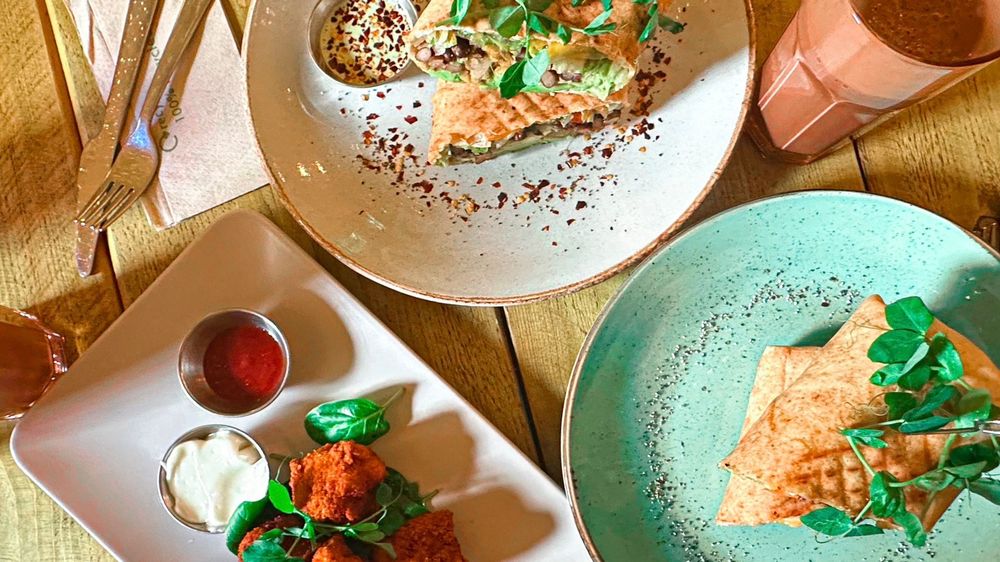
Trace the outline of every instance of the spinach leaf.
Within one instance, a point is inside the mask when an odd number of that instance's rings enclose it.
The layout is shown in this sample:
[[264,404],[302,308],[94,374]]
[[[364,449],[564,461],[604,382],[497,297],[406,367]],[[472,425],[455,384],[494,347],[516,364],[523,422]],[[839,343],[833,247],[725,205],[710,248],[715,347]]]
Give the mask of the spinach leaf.
[[833,536],[839,536],[849,532],[853,526],[852,519],[844,512],[839,509],[832,507],[825,507],[811,512],[802,516],[801,519],[802,524],[822,534]]
[[913,421],[929,417],[938,409],[950,400],[958,395],[958,392],[954,386],[948,385],[942,385],[932,388],[926,395],[922,403],[917,407],[909,411],[904,415],[903,419],[907,421]]
[[893,520],[903,528],[908,541],[915,546],[921,547],[926,544],[927,535],[919,518],[915,515],[907,511],[904,511],[893,517]]
[[955,482],[956,477],[947,473],[943,470],[933,470],[917,477],[913,482],[915,486],[926,491],[932,492],[944,490]]
[[490,24],[500,35],[506,38],[514,37],[521,29],[525,18],[523,9],[519,6],[503,6],[490,11],[489,16]]
[[935,372],[936,378],[942,382],[951,382],[962,377],[964,373],[962,362],[959,354],[953,343],[942,333],[937,333],[932,339],[930,345],[930,351],[941,370]]
[[539,84],[541,80],[541,76],[549,69],[550,63],[548,48],[542,50],[526,61],[522,76],[522,80],[525,86],[534,86]]
[[935,416],[913,421],[907,421],[900,425],[899,431],[903,433],[916,433],[940,428],[949,423],[951,418]]
[[647,41],[653,37],[657,28],[658,22],[658,4],[654,2],[650,6],[647,13],[649,18],[643,29],[640,33],[639,38],[640,43]]
[[985,498],[996,505],[1000,505],[1000,480],[982,478],[968,483],[968,487],[970,491]]
[[572,34],[571,30],[562,24],[558,24],[556,31],[557,36],[562,40],[563,44],[567,44],[570,42]]
[[921,334],[907,330],[890,330],[880,335],[872,344],[867,353],[869,359],[877,363],[904,363],[910,359],[920,345],[924,342],[924,338]]
[[870,379],[871,383],[878,386],[889,386],[897,383],[903,373],[904,362],[888,364],[876,371]]
[[465,18],[471,5],[471,0],[453,0],[450,11],[450,20],[453,25],[460,25]]
[[873,524],[861,524],[859,525],[855,525],[849,532],[844,535],[845,537],[864,536],[883,534],[884,530]]
[[298,511],[291,499],[288,489],[282,484],[272,479],[268,484],[268,499],[273,506],[279,511],[286,514],[293,514]]
[[916,407],[918,403],[917,399],[914,395],[907,392],[891,392],[884,395],[884,400],[888,408],[888,412],[887,416],[889,420],[895,420],[902,419],[907,412]]
[[529,11],[536,12],[542,12],[549,8],[552,4],[554,0],[526,0],[525,5]]
[[226,531],[226,547],[235,555],[238,551],[238,546],[247,533],[255,527],[258,519],[268,503],[267,496],[258,500],[242,502],[233,513],[229,520]]
[[295,560],[288,557],[284,549],[280,543],[281,538],[270,538],[268,539],[259,539],[254,542],[245,549],[242,555],[243,562],[286,562],[290,560]]
[[972,389],[962,396],[958,404],[958,417],[956,421],[956,427],[965,428],[971,428],[975,427],[978,421],[989,419],[992,408],[992,399],[991,395],[988,391],[981,389]]
[[926,342],[921,342],[908,361],[906,361],[902,369],[904,374],[911,372],[916,367],[926,358],[930,349],[930,345]]
[[852,437],[862,444],[874,448],[883,448],[887,447],[886,442],[879,438],[884,435],[884,430],[872,429],[843,429],[839,432],[848,437]]
[[875,474],[869,488],[872,513],[877,517],[890,518],[905,510],[905,500],[902,488],[889,486],[899,481],[888,472],[882,471]]
[[530,12],[528,20],[528,25],[529,29],[546,36],[550,35],[555,22],[546,16],[535,12]]
[[524,69],[527,62],[524,58],[509,67],[502,76],[499,83],[499,88],[502,98],[509,99],[521,92],[526,87],[523,79]]
[[909,372],[903,375],[897,382],[900,387],[908,390],[917,391],[922,389],[930,379],[932,372],[928,366],[922,365],[913,369]]
[[386,409],[404,392],[402,387],[381,405],[367,399],[362,398],[329,402],[316,407],[307,414],[304,424],[307,434],[318,443],[323,444],[349,440],[368,445],[387,433],[391,427],[384,417]]
[[949,459],[949,465],[954,466],[958,466],[967,465],[979,462],[985,462],[983,472],[989,472],[1000,466],[1000,455],[994,447],[986,443],[974,443],[953,448],[950,452]]
[[934,317],[920,297],[910,296],[899,300],[886,306],[885,311],[886,320],[892,328],[912,331],[922,335],[926,333],[934,321]]
[[987,463],[984,461],[975,462],[975,463],[956,466],[949,466],[942,469],[949,474],[961,479],[969,479],[978,478],[982,473]]
[[685,29],[687,24],[685,23],[678,22],[667,16],[661,15],[659,17],[659,26],[664,29],[673,34],[679,34]]
[[609,33],[617,28],[615,23],[605,23],[612,14],[612,10],[605,10],[591,21],[582,31],[584,33],[588,35],[593,36]]

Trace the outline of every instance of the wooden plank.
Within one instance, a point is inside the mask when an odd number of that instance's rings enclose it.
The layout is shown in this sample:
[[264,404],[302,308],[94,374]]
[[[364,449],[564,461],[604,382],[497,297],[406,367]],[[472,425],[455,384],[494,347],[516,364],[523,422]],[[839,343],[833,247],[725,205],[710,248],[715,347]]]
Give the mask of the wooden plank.
[[995,64],[932,100],[909,109],[865,136],[857,143],[871,191],[911,202],[929,209],[971,229],[981,215],[1000,216],[1000,89],[1000,64]]
[[[566,386],[578,352],[587,333],[603,307],[627,276],[627,272],[602,284],[571,295],[536,304],[508,308],[506,312],[528,401],[540,443],[544,465],[552,477],[560,481],[559,431]],[[738,204],[765,196],[791,191],[812,188],[861,189],[863,184],[852,147],[848,147],[813,165],[796,167],[765,160],[745,135],[736,146],[731,162],[708,197],[684,226],[689,227],[709,216]],[[758,62],[762,62],[795,12],[798,3],[791,0],[774,0],[767,2],[755,2],[758,30]]]
[[[70,356],[77,356],[118,316],[120,310],[106,251],[98,255],[97,275],[82,281],[76,274],[73,257],[75,235],[71,221],[76,202],[75,180],[80,144],[56,57],[56,47],[41,3],[34,0],[9,0],[0,19],[0,65],[5,79],[0,82],[0,303],[32,311],[68,338]],[[26,478],[14,464],[7,445],[0,448],[0,518],[4,530],[0,534],[0,558],[12,560],[111,560],[110,556],[45,495]],[[0,423],[0,441],[7,443],[14,424]]]

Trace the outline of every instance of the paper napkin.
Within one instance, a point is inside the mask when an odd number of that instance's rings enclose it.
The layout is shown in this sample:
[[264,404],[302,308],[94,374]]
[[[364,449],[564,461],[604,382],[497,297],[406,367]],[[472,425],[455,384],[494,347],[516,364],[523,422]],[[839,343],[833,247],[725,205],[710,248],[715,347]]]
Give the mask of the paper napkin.
[[[144,195],[142,203],[150,223],[158,229],[163,229],[267,184],[268,180],[253,137],[244,82],[244,70],[234,37],[220,2],[215,2],[195,37],[164,96],[152,129],[160,144],[162,158],[158,178]],[[128,0],[66,0],[102,95],[108,97],[128,6]],[[144,94],[184,0],[163,0],[149,48],[142,90]],[[144,97],[132,99],[137,105]],[[123,138],[131,127],[127,123]]]

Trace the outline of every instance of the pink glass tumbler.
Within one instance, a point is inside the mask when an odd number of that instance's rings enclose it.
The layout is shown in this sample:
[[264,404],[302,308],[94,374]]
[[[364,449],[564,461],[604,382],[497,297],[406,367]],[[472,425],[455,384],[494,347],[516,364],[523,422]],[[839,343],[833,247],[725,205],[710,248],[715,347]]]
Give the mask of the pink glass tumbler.
[[0,306],[0,420],[10,420],[19,418],[36,402],[59,376],[67,370],[63,338],[40,323],[35,317],[23,312]]
[[766,155],[801,165],[821,158],[904,108],[934,96],[1000,57],[1000,0],[805,0],[761,70],[758,99],[747,128],[752,138]]

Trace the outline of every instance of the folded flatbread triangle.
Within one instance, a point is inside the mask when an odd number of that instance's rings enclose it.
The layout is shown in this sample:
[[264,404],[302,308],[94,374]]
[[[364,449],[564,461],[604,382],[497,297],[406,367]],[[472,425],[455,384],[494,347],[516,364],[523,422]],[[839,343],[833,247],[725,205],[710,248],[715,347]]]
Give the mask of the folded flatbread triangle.
[[[889,328],[885,318],[885,304],[879,296],[867,298],[800,377],[774,400],[721,465],[735,474],[750,479],[779,494],[800,497],[842,509],[852,514],[860,512],[868,501],[869,477],[838,429],[866,425],[879,420],[868,405],[881,403],[876,400],[886,389],[870,384],[869,377],[881,366],[867,359],[867,351],[874,340]],[[887,470],[901,481],[911,479],[935,467],[945,436],[906,436],[889,431],[885,437],[889,447],[883,449],[863,448],[866,457],[876,471]],[[963,362],[966,382],[1000,397],[1000,373],[987,356],[972,342],[939,321],[935,321],[928,333],[944,332],[958,350]],[[906,496],[908,509],[919,516],[929,531],[959,492],[952,488],[938,494],[929,502],[928,493],[909,486]]]
[[[751,526],[779,522],[794,526],[800,526],[798,517],[822,506],[804,498],[780,494],[770,490],[756,481],[733,474],[728,484],[715,521],[721,525],[744,525]],[[749,399],[741,436],[746,434],[775,398],[796,380],[821,353],[821,347],[772,347],[766,347],[761,357]]]

